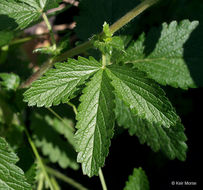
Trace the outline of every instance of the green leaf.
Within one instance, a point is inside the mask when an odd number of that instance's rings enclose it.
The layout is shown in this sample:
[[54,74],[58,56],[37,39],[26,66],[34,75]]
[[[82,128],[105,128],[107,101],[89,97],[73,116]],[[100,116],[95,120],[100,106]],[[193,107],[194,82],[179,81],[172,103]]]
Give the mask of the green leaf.
[[133,113],[141,118],[145,119],[151,123],[155,123],[169,127],[176,124],[179,119],[178,115],[176,115],[175,111],[168,99],[166,98],[163,90],[153,81],[145,77],[147,76],[142,72],[136,69],[132,69],[131,67],[123,66],[112,65],[107,67],[108,74],[112,80],[112,85],[114,86],[116,95],[123,100],[126,105],[131,109]]
[[[7,0],[3,1],[0,1],[0,15],[6,15],[8,22],[10,19],[12,23],[15,28],[19,29],[23,29],[25,28],[35,21],[37,21],[43,12],[51,8],[57,7],[58,5],[59,0]],[[1,22],[1,18],[0,20]]]
[[84,93],[81,97],[81,103],[79,107],[79,111],[77,117],[78,122],[76,126],[78,130],[75,135],[76,143],[76,150],[78,153],[77,161],[83,164],[82,165],[83,173],[88,175],[90,177],[94,175],[98,175],[99,168],[104,165],[105,159],[108,154],[110,144],[110,140],[113,136],[114,120],[114,100],[113,89],[110,83],[110,80],[107,75],[105,70],[101,70],[96,73],[89,83],[87,85],[83,92]]
[[144,171],[144,170],[141,169],[143,168],[135,168],[133,171],[133,173],[130,177],[129,175],[129,179],[126,183],[126,185],[124,189],[125,190],[148,190],[150,189],[148,179]]
[[[50,115],[45,115],[42,113],[38,114],[33,114],[31,118],[31,128],[33,131],[33,135],[34,143],[35,143],[37,147],[41,148],[42,153],[46,156],[48,156],[50,161],[53,163],[58,163],[60,167],[65,168],[70,167],[75,170],[78,169],[78,165],[76,162],[76,153],[73,146],[73,141],[70,140],[69,142],[63,139],[60,135],[62,131],[62,128],[67,134],[68,129],[64,129],[68,127],[63,125],[65,124],[64,123],[55,118],[54,119],[49,116]],[[73,140],[73,131],[71,135],[69,130],[69,138],[70,136]],[[58,131],[61,130],[60,132]]]
[[7,90],[16,90],[18,87],[20,83],[20,79],[18,75],[11,73],[12,74],[6,73],[0,73],[0,78],[4,81],[0,81],[0,88],[1,86],[3,87]]
[[153,79],[159,83],[163,85],[170,85],[174,87],[179,87],[185,89],[192,87],[196,87],[195,81],[193,79],[190,72],[190,67],[195,68],[196,65],[189,66],[190,63],[186,62],[184,51],[184,44],[189,38],[191,34],[195,29],[198,25],[198,21],[191,22],[188,20],[184,20],[178,25],[176,21],[171,22],[169,25],[165,23],[162,24],[162,28],[155,28],[150,31],[146,38],[144,34],[142,34],[135,43],[133,41],[127,49],[125,54],[119,58],[119,54],[116,58],[118,63],[120,61],[126,63],[133,63],[135,67],[147,73],[149,77]]
[[187,146],[185,142],[187,139],[184,133],[184,128],[182,124],[178,123],[174,126],[167,128],[163,126],[156,125],[155,123],[150,123],[145,120],[144,120],[133,114],[127,106],[118,98],[116,98],[116,107],[115,112],[117,121],[119,125],[119,126],[123,126],[129,130],[130,135],[135,135],[138,137],[141,144],[147,143],[147,145],[151,147],[153,151],[157,152],[157,151],[161,150],[165,155],[171,159],[175,159],[176,157],[180,160],[185,160],[186,156]]
[[68,101],[69,99],[77,90],[80,85],[84,84],[85,80],[89,78],[92,74],[99,70],[101,66],[101,64],[97,62],[94,58],[90,57],[89,60],[81,57],[79,57],[78,60],[70,59],[65,63],[56,63],[55,65],[56,69],[51,69],[42,77],[38,80],[33,83],[30,89],[27,90],[24,94],[24,101],[28,102],[28,105],[31,106],[37,105],[39,107],[46,106],[44,107],[49,107],[53,104],[54,105],[58,105],[62,101],[63,103]]
[[0,137],[0,189],[13,190],[31,190],[31,188],[30,184],[27,183],[26,180],[24,173],[20,168],[15,165],[18,160],[19,160],[15,153],[11,150],[8,144],[4,139]]

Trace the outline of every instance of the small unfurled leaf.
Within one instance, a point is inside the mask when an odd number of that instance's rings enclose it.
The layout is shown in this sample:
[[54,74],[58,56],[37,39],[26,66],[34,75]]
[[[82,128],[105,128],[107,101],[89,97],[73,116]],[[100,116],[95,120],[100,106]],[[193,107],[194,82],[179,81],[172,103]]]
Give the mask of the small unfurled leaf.
[[16,90],[18,87],[20,83],[20,79],[18,75],[11,73],[12,74],[6,73],[0,73],[0,79],[3,79],[1,80],[3,81],[0,80],[0,88],[1,86],[7,90]]
[[84,93],[81,97],[81,103],[79,107],[79,111],[77,117],[78,122],[76,126],[78,130],[75,135],[76,143],[76,149],[78,153],[77,161],[83,164],[82,165],[83,173],[89,176],[98,175],[99,168],[104,165],[105,159],[108,154],[110,143],[110,139],[112,138],[115,118],[113,108],[114,110],[114,98],[113,89],[110,83],[110,80],[107,75],[105,70],[98,71],[87,85],[83,92]]
[[31,190],[31,188],[30,184],[27,183],[24,172],[17,166],[15,165],[18,160],[19,160],[15,153],[12,151],[8,144],[4,139],[0,137],[0,189],[11,190]]
[[126,105],[130,108],[133,113],[141,118],[146,120],[151,123],[156,123],[160,125],[164,125],[165,127],[169,127],[176,124],[179,119],[178,115],[176,114],[174,109],[169,101],[166,97],[164,91],[152,80],[148,79],[144,73],[136,69],[132,69],[131,67],[123,66],[111,65],[107,67],[107,72],[112,80],[112,85],[114,86],[116,95],[123,100]]
[[37,105],[39,107],[46,106],[44,107],[49,107],[52,105],[57,105],[61,102],[67,102],[73,94],[77,91],[79,86],[83,84],[91,75],[100,69],[101,64],[91,57],[88,59],[80,57],[79,56],[78,60],[70,59],[64,63],[55,63],[55,69],[51,69],[42,77],[38,80],[33,83],[30,89],[27,90],[24,94],[24,101],[28,102],[28,105],[31,106]]
[[143,168],[135,168],[133,171],[133,173],[130,177],[129,175],[129,179],[126,183],[126,185],[124,189],[125,190],[148,190],[150,189],[148,179],[144,171],[144,170],[141,169]]
[[61,52],[60,51],[56,49],[52,46],[48,47],[46,47],[38,48],[33,51],[33,53],[38,53],[52,55],[57,55]]
[[[191,22],[188,20],[184,20],[178,24],[175,20],[169,24],[163,23],[162,28],[155,28],[150,31],[146,38],[144,34],[140,36],[136,42],[132,42],[127,49],[125,54],[115,56],[115,62],[133,63],[135,67],[147,73],[149,77],[153,79],[159,83],[163,85],[170,85],[174,87],[179,87],[185,89],[196,86],[190,71],[191,68],[195,68],[199,65],[191,65],[194,61],[188,62],[186,59],[184,52],[184,44],[189,38],[192,32],[196,29],[198,25],[198,21]],[[190,57],[189,60],[198,59],[195,57]]]
[[[103,31],[104,33],[106,38],[110,38],[111,38],[113,34],[111,32],[109,27],[109,23],[108,25],[105,21],[103,27]],[[105,39],[104,38],[104,40],[105,40]],[[107,39],[107,40],[108,40],[109,39]]]
[[[73,131],[69,130],[67,126],[61,121],[55,118],[53,120],[50,116],[42,114],[33,114],[31,118],[31,127],[33,131],[33,138],[35,143],[37,147],[41,148],[42,153],[46,156],[48,156],[50,161],[54,163],[58,163],[60,167],[65,168],[69,167],[73,169],[78,169],[78,165],[76,162],[76,153],[74,149],[73,135]],[[65,133],[67,138],[68,137],[69,137],[68,141],[64,140],[60,135],[62,131],[62,130],[67,132]]]
[[128,129],[131,136],[132,135],[136,135],[139,139],[140,143],[143,144],[145,143],[152,148],[152,150],[156,152],[160,150],[169,158],[172,159],[178,158],[180,160],[185,160],[186,156],[187,146],[185,142],[187,139],[184,133],[184,128],[182,124],[178,123],[174,126],[167,128],[163,126],[157,125],[154,123],[150,123],[145,120],[144,120],[133,114],[129,108],[118,98],[116,98],[116,107],[115,112],[117,121],[119,125],[124,127]]
[[122,39],[120,37],[116,36],[114,37],[113,37],[105,39],[105,41],[101,40],[103,41],[96,40],[94,43],[94,46],[100,50],[104,55],[108,55],[112,56],[114,51],[116,51],[118,53],[124,52],[124,43]]

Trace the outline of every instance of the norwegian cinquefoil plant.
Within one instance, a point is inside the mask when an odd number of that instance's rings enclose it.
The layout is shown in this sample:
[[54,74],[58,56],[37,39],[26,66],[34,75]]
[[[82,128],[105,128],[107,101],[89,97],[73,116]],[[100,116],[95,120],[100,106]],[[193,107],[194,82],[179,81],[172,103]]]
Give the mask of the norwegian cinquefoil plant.
[[[33,75],[26,81],[20,85],[20,78],[14,74],[0,73],[2,81],[0,85],[1,89],[0,98],[3,102],[6,98],[6,93],[14,92],[18,89],[27,88],[23,95],[23,99],[29,106],[44,107],[57,116],[53,118],[46,114],[33,112],[30,117],[31,123],[29,130],[24,120],[22,111],[16,112],[9,107],[9,113],[15,121],[7,119],[4,110],[0,112],[1,123],[10,127],[18,126],[20,134],[25,133],[37,160],[25,174],[16,164],[18,158],[14,151],[13,147],[9,145],[4,138],[0,137],[0,171],[0,189],[30,189],[35,188],[42,189],[45,180],[49,189],[60,189],[54,177],[60,177],[56,171],[46,166],[38,151],[40,148],[43,155],[48,157],[51,162],[58,163],[60,167],[65,168],[69,167],[76,170],[80,167],[77,163],[81,163],[83,174],[90,176],[99,175],[103,189],[107,189],[101,169],[105,164],[105,160],[108,155],[116,124],[129,130],[129,134],[137,136],[141,144],[146,143],[155,152],[160,150],[170,159],[185,160],[187,151],[186,138],[181,120],[160,85],[168,85],[177,88],[187,89],[197,87],[191,76],[183,56],[184,50],[183,46],[192,32],[198,25],[198,21],[184,20],[180,22],[174,21],[170,23],[164,23],[157,29],[153,28],[148,34],[143,33],[135,40],[129,40],[125,34],[115,36],[116,32],[140,13],[158,1],[154,0],[146,0],[125,15],[111,26],[105,22],[103,26],[103,30],[100,34],[96,34],[86,42],[72,49],[63,51],[63,43],[57,44],[46,13],[50,9],[58,6],[60,1],[40,0],[8,0],[0,2],[0,14],[6,15],[14,20],[16,25],[16,30],[23,30],[42,17],[47,25],[51,38],[52,46],[35,50],[35,52],[52,55],[38,72]],[[125,190],[144,189],[149,189],[149,184],[144,171],[139,168],[134,170],[126,185]],[[71,120],[58,115],[51,107],[60,104],[68,104],[73,107],[77,122],[75,128]],[[151,41],[161,29],[160,36],[153,50],[146,54],[145,40]],[[92,48],[98,51],[97,56],[70,58],[87,51]],[[79,189],[87,189],[76,182],[72,182],[63,176],[68,183]],[[78,108],[70,101],[74,98],[79,98],[80,102]],[[9,30],[0,34],[9,37],[13,35]],[[5,42],[1,44],[5,49]],[[83,6],[86,1],[82,0]]]

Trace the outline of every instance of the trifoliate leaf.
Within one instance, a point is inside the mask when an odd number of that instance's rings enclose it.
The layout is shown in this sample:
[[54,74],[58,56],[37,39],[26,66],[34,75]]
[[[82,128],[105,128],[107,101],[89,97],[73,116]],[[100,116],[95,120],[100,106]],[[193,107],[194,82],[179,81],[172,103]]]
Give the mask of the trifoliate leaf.
[[135,168],[133,171],[133,173],[130,177],[129,175],[129,179],[126,183],[126,185],[124,189],[125,190],[148,190],[150,189],[148,179],[144,171],[144,170],[141,169],[143,168]]
[[76,149],[78,153],[77,161],[83,164],[82,165],[83,173],[89,176],[98,175],[99,168],[104,165],[105,159],[108,154],[110,144],[110,140],[113,136],[114,120],[114,100],[113,89],[110,83],[110,80],[107,75],[105,70],[98,71],[87,85],[83,92],[84,93],[81,97],[81,103],[79,107],[79,111],[77,117],[78,122],[76,126],[78,130],[75,135],[76,143]]
[[31,188],[30,184],[27,183],[26,180],[24,173],[20,168],[15,165],[18,160],[19,160],[15,153],[11,150],[8,144],[4,139],[0,137],[0,189],[11,190],[31,190]]
[[132,69],[131,67],[124,66],[110,65],[107,70],[108,74],[112,80],[112,85],[114,86],[116,95],[123,100],[126,105],[132,110],[133,114],[135,114],[141,118],[145,119],[151,123],[155,123],[169,127],[176,124],[176,123],[179,118],[176,114],[174,109],[169,101],[165,96],[164,91],[153,81],[147,78],[144,73],[136,69]]
[[6,73],[0,73],[0,79],[2,79],[3,81],[0,80],[0,88],[1,86],[3,87],[7,90],[16,90],[18,87],[20,83],[20,79],[18,75],[11,73],[12,74]]
[[[59,128],[54,125],[57,123],[57,125],[64,125],[64,123],[55,118],[56,119],[53,119],[49,116],[47,115],[33,114],[31,118],[31,127],[33,131],[33,138],[35,143],[37,147],[41,148],[41,150],[44,155],[49,157],[50,161],[54,163],[58,163],[60,167],[65,168],[70,167],[73,169],[78,169],[78,165],[76,162],[76,153],[72,145],[67,141],[62,138],[56,129],[57,128]],[[54,120],[58,120],[57,122]],[[73,132],[72,135],[73,137]]]
[[78,89],[77,87],[81,85],[94,73],[100,69],[101,65],[93,58],[91,56],[89,60],[81,57],[79,57],[78,60],[70,59],[64,63],[55,63],[55,69],[51,69],[42,77],[38,80],[33,83],[30,89],[27,90],[24,94],[24,101],[28,102],[28,105],[31,106],[37,105],[39,107],[46,106],[44,107],[49,107],[52,105],[57,105],[61,102],[67,102],[71,96]]
[[192,77],[190,71],[191,68],[194,68],[198,65],[190,65],[194,62],[191,62],[186,61],[184,53],[184,44],[189,38],[192,32],[198,26],[198,21],[191,22],[188,20],[184,20],[178,24],[174,21],[169,24],[163,23],[162,28],[155,29],[157,28],[152,29],[146,37],[143,33],[136,42],[132,42],[130,46],[127,49],[125,54],[119,59],[117,56],[115,61],[119,62],[120,61],[126,63],[133,63],[135,67],[147,73],[149,77],[153,79],[159,83],[163,85],[170,85],[174,87],[179,87],[185,89],[192,87],[196,87],[195,82]]
[[[4,15],[7,16],[7,20],[11,22],[13,26],[12,28],[23,29],[25,28],[35,21],[37,21],[43,12],[51,8],[57,7],[59,0],[3,0],[5,1],[0,1],[0,15]],[[5,23],[5,18],[2,18],[4,21]],[[12,21],[9,20],[13,19],[12,20]],[[1,22],[1,18],[0,20]]]
[[171,128],[167,128],[163,126],[157,125],[154,123],[150,123],[145,120],[144,120],[133,114],[129,108],[118,98],[116,98],[116,107],[115,112],[117,121],[120,126],[123,126],[129,130],[130,135],[136,135],[139,139],[140,143],[143,144],[145,143],[152,148],[152,150],[156,152],[160,150],[168,157],[171,159],[175,159],[176,157],[180,160],[184,161],[186,157],[187,145],[184,143],[187,139],[184,133],[184,128],[181,123],[178,123],[174,126],[169,127]]

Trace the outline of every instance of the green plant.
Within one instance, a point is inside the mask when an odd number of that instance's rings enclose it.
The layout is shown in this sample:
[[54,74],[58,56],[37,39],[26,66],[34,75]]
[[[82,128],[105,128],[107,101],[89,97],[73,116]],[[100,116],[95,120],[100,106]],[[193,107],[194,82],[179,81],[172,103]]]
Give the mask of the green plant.
[[[94,35],[87,41],[71,49],[66,38],[57,44],[54,33],[48,18],[47,10],[57,7],[61,1],[39,0],[8,0],[0,2],[0,19],[4,28],[0,33],[0,43],[1,49],[0,64],[4,65],[8,50],[11,47],[28,41],[37,36],[20,39],[21,31],[29,26],[38,22],[41,16],[46,24],[50,35],[51,43],[49,47],[38,48],[33,51],[39,53],[47,60],[39,69],[24,82],[20,84],[20,77],[12,73],[0,73],[0,161],[0,184],[0,189],[43,189],[44,186],[52,190],[58,190],[60,187],[56,177],[70,184],[77,189],[87,189],[79,183],[48,166],[49,163],[57,163],[62,169],[69,167],[77,171],[81,162],[83,174],[90,177],[99,175],[103,190],[107,189],[101,169],[104,165],[114,133],[115,123],[129,130],[130,135],[137,135],[141,144],[145,143],[156,152],[161,150],[168,158],[173,159],[177,158],[183,162],[186,158],[187,146],[185,142],[187,140],[181,120],[160,85],[167,85],[177,88],[185,89],[199,87],[191,74],[184,56],[184,45],[198,25],[198,21],[181,20],[181,22],[173,21],[168,24],[164,22],[161,27],[150,30],[147,34],[141,33],[135,41],[132,34],[125,34],[126,28],[119,36],[116,32],[145,10],[159,1],[155,0],[145,0],[110,26],[105,22],[101,33]],[[134,170],[125,186],[124,190],[149,189],[149,184],[144,171],[140,168]],[[61,104],[66,104],[72,107],[77,121],[75,127],[72,119],[58,114],[52,106],[57,106]],[[28,148],[28,142],[36,158],[33,158],[32,153],[26,153],[29,158],[29,166],[22,164],[16,165],[18,158],[14,152],[22,148]],[[82,30],[82,22],[88,19],[80,15],[77,19],[79,25],[77,29],[78,34],[83,33],[80,37],[84,40],[88,38],[90,33]],[[81,4],[89,10],[95,2],[82,0]],[[22,99],[30,106],[45,107],[46,109],[27,108]],[[71,102],[77,102],[78,98],[80,102],[78,108]],[[76,58],[70,58],[79,54],[83,55]],[[153,48],[154,39],[159,36]],[[88,54],[93,49],[89,57],[84,55]],[[25,153],[18,155],[25,157]],[[24,87],[28,89],[24,93]]]

